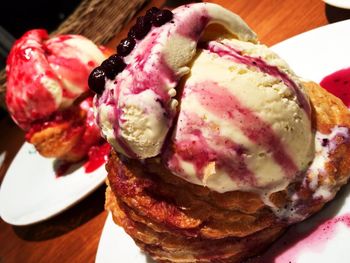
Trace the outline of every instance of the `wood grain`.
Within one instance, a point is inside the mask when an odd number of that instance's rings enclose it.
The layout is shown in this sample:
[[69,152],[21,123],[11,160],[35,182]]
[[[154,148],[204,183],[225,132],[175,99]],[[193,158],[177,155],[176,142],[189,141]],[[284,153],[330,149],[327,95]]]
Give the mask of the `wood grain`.
[[[106,217],[106,213],[103,209],[104,197],[104,187],[102,187],[77,205],[63,213],[47,221],[33,225],[22,227],[15,227],[7,224],[0,220],[0,263],[25,262],[94,262],[100,236]],[[233,1],[217,0],[209,2],[218,3],[240,15],[258,34],[261,42],[269,46],[302,32],[327,24],[326,7],[321,0],[237,0]],[[5,163],[0,170],[0,179],[1,181],[10,162],[23,141],[23,134],[10,120],[3,120],[0,124],[0,150],[8,152]],[[109,42],[108,46],[114,48],[119,41],[126,36],[127,31],[135,21],[135,18],[118,35]],[[164,5],[164,1],[156,0],[150,3],[138,14],[143,14],[147,8],[153,5],[158,6]],[[333,10],[333,19],[337,12]]]

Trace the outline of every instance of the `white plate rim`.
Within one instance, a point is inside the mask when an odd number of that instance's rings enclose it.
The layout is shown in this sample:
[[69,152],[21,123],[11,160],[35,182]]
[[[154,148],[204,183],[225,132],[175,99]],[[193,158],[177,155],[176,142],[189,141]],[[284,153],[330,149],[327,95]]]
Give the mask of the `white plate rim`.
[[350,9],[350,2],[349,0],[345,1],[347,0],[323,0],[325,3],[330,5],[336,7],[344,9]]
[[[4,177],[0,187],[0,217],[8,224],[19,226],[23,226],[38,223],[53,217],[68,209],[86,197],[104,183],[107,175],[103,164],[93,172],[86,174],[83,165],[71,174],[60,177],[59,180],[65,180],[66,176],[74,177],[75,176],[81,176],[81,174],[85,174],[90,177],[95,177],[88,182],[83,189],[77,186],[75,191],[70,191],[67,189],[68,194],[66,199],[62,199],[46,209],[47,210],[36,211],[24,214],[21,218],[13,217],[5,208],[5,203],[8,202],[8,192],[16,195],[16,189],[9,189],[10,185],[13,181],[15,176],[17,176],[14,172],[18,170],[16,166],[18,165],[19,161],[29,150],[34,151],[34,146],[25,141],[11,163]],[[38,158],[46,165],[53,165],[54,159],[46,158],[39,155],[39,153],[34,153],[36,157],[34,158]],[[41,175],[44,176],[57,176],[52,174]],[[18,195],[23,193],[17,193]]]

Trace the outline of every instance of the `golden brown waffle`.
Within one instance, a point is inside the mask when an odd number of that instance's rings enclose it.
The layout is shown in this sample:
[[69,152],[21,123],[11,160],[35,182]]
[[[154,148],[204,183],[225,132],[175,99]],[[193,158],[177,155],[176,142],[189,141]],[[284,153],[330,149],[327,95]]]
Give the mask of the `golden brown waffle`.
[[[272,209],[263,202],[257,193],[236,191],[224,193],[211,192],[208,188],[189,183],[173,175],[165,169],[157,158],[147,160],[142,165],[139,161],[125,159],[113,151],[106,167],[108,172],[108,185],[106,195],[106,209],[112,211],[114,222],[123,227],[128,234],[133,238],[138,246],[159,262],[240,262],[245,258],[254,256],[263,250],[279,236],[291,222],[279,218]],[[328,93],[315,83],[305,83],[305,89],[310,97],[313,108],[313,124],[315,128],[325,134],[330,133],[331,128],[338,125],[350,128],[350,116],[348,110],[341,101]],[[328,175],[327,179],[332,181],[332,191],[336,192],[348,180],[350,168],[350,142],[342,137],[337,138],[337,147],[330,155],[330,160],[326,166]],[[313,192],[304,186],[301,181],[289,185],[287,190],[272,194],[269,199],[277,207],[283,208],[291,201],[288,194],[291,190],[300,195],[301,202],[305,202],[307,209],[303,211],[306,217],[319,210],[326,202],[319,199],[315,201],[312,197]],[[318,184],[323,185],[325,178],[320,177]],[[307,180],[307,172],[303,179]]]
[[56,158],[72,162],[77,161],[83,158],[87,153],[82,153],[76,154],[73,150],[80,141],[84,133],[84,121],[87,113],[75,106],[74,110],[71,110],[68,118],[58,122],[58,123],[53,122],[46,126],[40,127],[37,131],[35,126],[28,132],[26,136],[28,141],[35,146],[36,149],[42,156],[50,158]]

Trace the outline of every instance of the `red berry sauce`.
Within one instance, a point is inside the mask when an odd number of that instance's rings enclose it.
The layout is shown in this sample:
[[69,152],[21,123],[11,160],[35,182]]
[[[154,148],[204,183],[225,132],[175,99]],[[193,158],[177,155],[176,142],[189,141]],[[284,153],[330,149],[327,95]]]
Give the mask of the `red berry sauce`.
[[320,83],[320,85],[328,91],[342,100],[345,105],[349,108],[350,108],[350,67],[348,68],[342,69],[335,72],[329,75],[322,79]]
[[104,144],[98,146],[94,146],[90,148],[88,155],[88,159],[86,163],[84,164],[85,172],[86,173],[90,173],[94,171],[104,164],[108,159],[109,154],[111,149],[111,147],[108,143],[104,143]]
[[[343,226],[350,227],[350,214],[348,213],[320,222],[318,225],[311,228],[302,223],[304,225],[296,225],[290,228],[277,242],[272,245],[266,253],[248,261],[247,263],[298,263],[301,255],[308,252],[312,252],[316,254],[323,252],[332,239],[336,237],[339,232],[339,225],[342,224]],[[344,242],[348,242],[346,239]]]
[[56,178],[67,175],[75,170],[80,168],[82,164],[83,165],[85,173],[92,173],[104,164],[105,164],[108,159],[109,154],[111,149],[111,147],[108,143],[104,143],[101,145],[96,145],[91,147],[89,151],[87,159],[84,163],[80,162],[78,163],[74,163],[63,161],[58,161],[55,165],[54,169],[55,169]]

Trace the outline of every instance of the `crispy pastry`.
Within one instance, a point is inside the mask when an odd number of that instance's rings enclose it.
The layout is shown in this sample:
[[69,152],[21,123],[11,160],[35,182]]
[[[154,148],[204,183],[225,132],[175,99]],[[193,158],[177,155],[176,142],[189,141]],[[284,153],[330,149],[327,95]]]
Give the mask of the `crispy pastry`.
[[80,104],[72,106],[66,110],[57,112],[52,115],[50,119],[44,121],[42,120],[32,123],[30,128],[26,134],[26,140],[35,146],[36,150],[43,156],[49,158],[55,158],[71,162],[75,162],[80,160],[86,156],[91,146],[96,145],[102,140],[99,130],[95,123],[92,108],[92,99],[91,97],[84,100]]
[[[173,175],[158,162],[157,158],[149,160],[144,164],[131,160],[126,159],[113,152],[107,165],[108,177],[108,187],[106,193],[106,209],[112,212],[114,222],[122,227],[144,251],[148,253],[158,262],[241,262],[242,259],[256,255],[283,233],[287,226],[294,221],[283,220],[274,213],[275,209],[280,209],[278,214],[293,213],[295,217],[305,218],[321,209],[348,180],[350,168],[350,142],[347,134],[340,133],[334,136],[331,142],[334,146],[325,165],[326,170],[324,174],[317,179],[316,188],[311,184],[315,179],[311,170],[302,175],[299,181],[289,185],[285,190],[273,193],[269,200],[275,204],[274,210],[267,206],[257,193],[236,191],[222,193],[218,193],[207,188],[189,183]],[[350,116],[348,110],[339,99],[330,94],[315,83],[305,83],[305,88],[310,98],[313,109],[313,126],[323,134],[330,134],[335,126],[350,128]],[[326,199],[314,198],[315,193],[324,188],[328,190],[332,196]],[[297,194],[299,198],[297,203],[291,199],[293,194]]]

